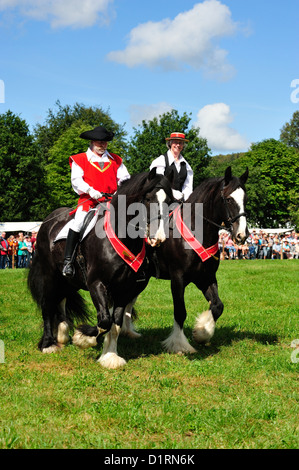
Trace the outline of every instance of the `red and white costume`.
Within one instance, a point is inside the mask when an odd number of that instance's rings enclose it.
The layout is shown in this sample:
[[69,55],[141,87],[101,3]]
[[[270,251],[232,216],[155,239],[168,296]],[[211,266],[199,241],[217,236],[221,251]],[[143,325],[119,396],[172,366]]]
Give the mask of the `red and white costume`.
[[[78,206],[75,211],[75,216],[71,229],[76,232],[79,232],[82,226],[85,215],[89,210],[97,205],[98,201],[91,198],[88,192],[91,187],[100,192],[113,194],[117,189],[118,185],[131,177],[122,161],[121,157],[106,150],[102,156],[94,154],[89,147],[87,152],[71,156],[69,160],[71,168],[71,182],[74,190],[79,196]],[[104,200],[104,197],[98,200]]]

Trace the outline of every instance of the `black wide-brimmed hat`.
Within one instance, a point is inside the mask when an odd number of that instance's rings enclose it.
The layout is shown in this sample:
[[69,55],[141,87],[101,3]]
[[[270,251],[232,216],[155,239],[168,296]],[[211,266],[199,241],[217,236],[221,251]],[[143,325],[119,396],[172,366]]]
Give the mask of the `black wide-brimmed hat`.
[[110,141],[114,138],[114,133],[109,131],[105,128],[102,126],[97,126],[92,130],[86,131],[80,134],[80,138],[93,141]]

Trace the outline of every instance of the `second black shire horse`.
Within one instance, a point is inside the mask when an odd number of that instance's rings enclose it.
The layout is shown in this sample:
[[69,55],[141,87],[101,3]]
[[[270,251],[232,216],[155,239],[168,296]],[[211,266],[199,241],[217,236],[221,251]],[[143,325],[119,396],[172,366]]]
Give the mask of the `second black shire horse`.
[[[125,364],[125,360],[118,356],[116,347],[118,334],[122,324],[124,307],[146,287],[149,277],[148,261],[145,255],[144,238],[145,234],[143,228],[151,229],[152,236],[150,241],[152,245],[165,241],[163,203],[169,204],[173,201],[170,182],[163,175],[156,175],[156,170],[137,175],[123,183],[111,201],[109,214],[114,213],[114,233],[119,235],[122,257],[117,253],[112,245],[113,240],[107,236],[107,217],[100,216],[95,226],[80,243],[75,264],[75,276],[70,279],[62,276],[65,240],[56,240],[58,235],[71,217],[68,208],[57,209],[44,220],[38,234],[35,254],[28,278],[28,285],[34,299],[42,311],[44,331],[38,347],[44,354],[59,351],[69,340],[69,330],[75,320],[88,321],[87,309],[78,291],[81,289],[89,291],[97,313],[97,326],[93,327],[86,326],[78,327],[72,341],[80,347],[95,346],[100,336],[110,331],[109,339],[105,343],[99,362],[106,368],[115,368]],[[144,215],[137,217],[134,211],[134,202]],[[135,264],[139,259],[142,263],[138,270]],[[153,234],[152,225],[156,223],[157,229]]]
[[[184,238],[175,233],[175,221],[178,214],[174,211],[168,238],[159,247],[154,248],[159,267],[159,278],[164,279],[170,279],[174,310],[174,324],[171,334],[163,343],[164,348],[169,352],[178,353],[192,353],[197,352],[189,343],[182,329],[187,315],[184,296],[186,286],[190,283],[194,283],[203,293],[209,304],[209,309],[198,316],[193,332],[193,338],[198,342],[206,343],[212,338],[215,328],[215,323],[222,313],[224,306],[219,297],[216,275],[219,265],[218,233],[220,228],[224,228],[230,232],[233,239],[240,245],[249,235],[247,224],[245,209],[247,199],[245,186],[248,176],[248,168],[240,178],[232,176],[231,167],[227,167],[224,177],[207,179],[195,189],[181,209],[181,217],[184,221],[184,211],[191,209],[190,227],[194,232],[195,226],[195,218],[202,220],[201,243],[205,249],[213,247],[211,256],[204,261],[190,246]],[[130,330],[130,313],[131,305],[126,308],[126,317],[127,329]],[[156,277],[156,268],[153,264],[151,274]],[[201,214],[196,213],[202,208]]]

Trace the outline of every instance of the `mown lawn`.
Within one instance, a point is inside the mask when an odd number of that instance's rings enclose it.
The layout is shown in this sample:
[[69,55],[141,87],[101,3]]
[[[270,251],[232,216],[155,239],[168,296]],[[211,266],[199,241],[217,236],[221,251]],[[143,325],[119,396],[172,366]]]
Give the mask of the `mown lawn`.
[[198,346],[191,341],[191,333],[197,314],[208,308],[201,293],[193,286],[187,287],[186,298],[188,312],[185,333],[199,353],[192,356],[171,355],[162,351],[161,342],[169,333],[172,326],[172,303],[169,282],[153,279],[139,298],[136,307],[138,318],[136,325],[143,338],[132,340],[123,337],[119,341],[119,352],[128,362],[124,369],[116,370],[105,370],[96,362],[101,347],[82,351],[70,344],[61,353],[54,355],[41,354],[36,347],[41,335],[41,317],[27,290],[25,270],[0,270],[0,336],[5,348],[5,362],[0,364],[0,448],[139,449],[265,449],[298,448],[298,363],[290,342],[299,338],[298,323],[299,303],[298,296],[299,260],[262,260],[250,261],[222,261],[218,273],[219,292],[225,307],[222,317],[218,320],[215,335],[209,346]]

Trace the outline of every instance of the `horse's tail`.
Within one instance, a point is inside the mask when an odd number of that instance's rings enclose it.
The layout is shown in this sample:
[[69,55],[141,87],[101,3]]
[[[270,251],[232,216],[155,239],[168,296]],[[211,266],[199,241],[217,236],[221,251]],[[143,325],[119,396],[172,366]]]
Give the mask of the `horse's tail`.
[[88,322],[90,319],[90,312],[86,302],[76,289],[61,276],[56,272],[51,274],[51,268],[45,267],[45,260],[42,260],[37,250],[33,258],[32,264],[30,268],[27,280],[27,284],[33,298],[37,305],[43,312],[47,311],[53,319],[61,317],[61,313],[58,300],[66,299],[65,306],[65,314],[68,323],[72,326],[74,322]]

